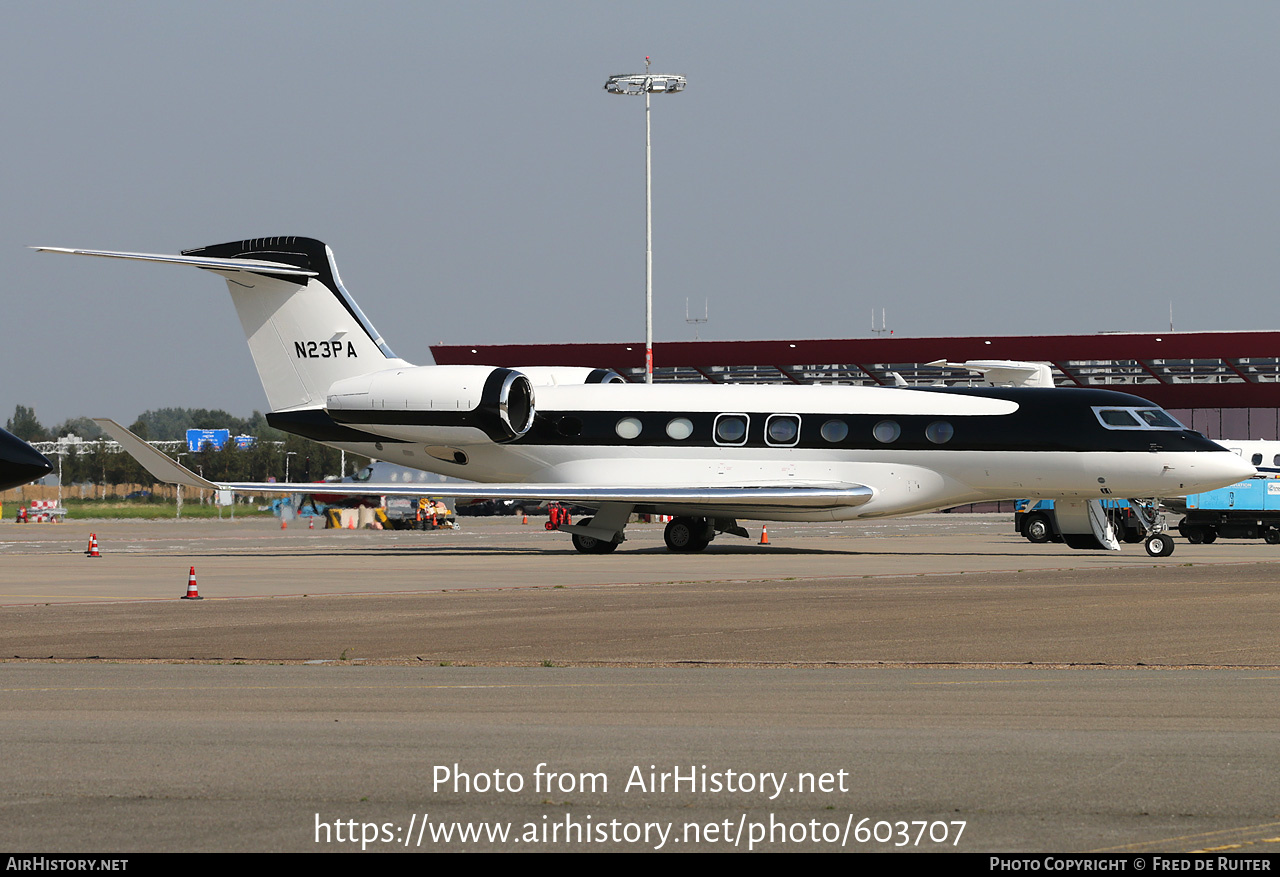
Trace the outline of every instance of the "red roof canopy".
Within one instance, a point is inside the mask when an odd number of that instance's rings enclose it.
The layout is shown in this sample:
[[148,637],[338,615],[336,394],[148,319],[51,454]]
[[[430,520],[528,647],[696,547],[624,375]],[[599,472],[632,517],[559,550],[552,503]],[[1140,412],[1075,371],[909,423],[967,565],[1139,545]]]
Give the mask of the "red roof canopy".
[[[889,371],[944,359],[954,362],[984,359],[1052,362],[1059,384],[1108,387],[1140,395],[1168,408],[1221,407],[1280,407],[1280,330],[1233,332],[1116,333],[1085,335],[959,337],[667,342],[654,344],[659,380],[682,379],[672,369],[693,370],[683,379],[734,380],[735,375],[719,373],[738,367],[758,367],[749,380],[778,380],[799,382],[836,379],[827,367],[844,367],[848,378],[890,384]],[[634,380],[643,363],[644,343],[619,343],[515,345],[453,345],[432,347],[437,363],[513,366],[556,365],[612,368]],[[950,372],[949,380],[959,379],[961,374]]]

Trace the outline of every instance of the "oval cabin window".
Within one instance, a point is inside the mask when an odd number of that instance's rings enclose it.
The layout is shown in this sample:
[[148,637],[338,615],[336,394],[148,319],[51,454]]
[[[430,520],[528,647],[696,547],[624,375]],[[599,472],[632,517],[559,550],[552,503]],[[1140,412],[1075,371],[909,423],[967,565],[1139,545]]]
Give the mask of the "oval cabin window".
[[692,435],[693,429],[692,423],[688,418],[678,417],[669,421],[666,427],[666,432],[669,437],[676,440],[683,440],[688,438]]

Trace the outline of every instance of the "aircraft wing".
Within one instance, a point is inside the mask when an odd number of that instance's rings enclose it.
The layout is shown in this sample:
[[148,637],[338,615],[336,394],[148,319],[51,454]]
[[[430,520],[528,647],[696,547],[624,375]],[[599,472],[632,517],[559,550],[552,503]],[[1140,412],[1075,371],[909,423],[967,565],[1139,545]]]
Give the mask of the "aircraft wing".
[[209,490],[230,490],[243,493],[318,493],[338,495],[433,496],[564,501],[592,506],[601,503],[690,505],[722,508],[749,506],[762,509],[824,509],[862,505],[874,496],[873,489],[864,485],[829,482],[816,482],[699,486],[608,486],[562,483],[469,483],[465,482],[380,484],[368,482],[336,483],[296,483],[214,482],[195,474],[109,418],[93,420],[149,472],[162,482]]

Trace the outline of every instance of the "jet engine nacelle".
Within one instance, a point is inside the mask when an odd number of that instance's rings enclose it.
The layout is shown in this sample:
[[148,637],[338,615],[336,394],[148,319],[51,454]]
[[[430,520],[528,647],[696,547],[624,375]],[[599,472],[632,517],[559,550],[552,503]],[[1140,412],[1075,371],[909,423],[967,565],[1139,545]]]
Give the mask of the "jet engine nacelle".
[[528,377],[516,370],[483,366],[421,366],[390,369],[334,382],[326,393],[326,411],[337,422],[395,438],[430,444],[462,444],[486,440],[505,443],[522,437],[532,426],[535,414],[533,387]]
[[534,387],[595,384],[625,384],[627,380],[611,369],[564,366],[517,366],[516,370],[528,377]]

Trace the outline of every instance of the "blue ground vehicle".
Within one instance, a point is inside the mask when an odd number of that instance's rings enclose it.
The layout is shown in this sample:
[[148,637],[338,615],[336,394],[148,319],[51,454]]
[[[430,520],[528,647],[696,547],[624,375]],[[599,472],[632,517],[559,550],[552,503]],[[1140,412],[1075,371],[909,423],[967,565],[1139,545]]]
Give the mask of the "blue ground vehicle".
[[1213,543],[1218,537],[1248,539],[1262,538],[1267,544],[1280,544],[1280,478],[1266,477],[1260,475],[1217,490],[1190,495],[1169,505],[1185,514],[1178,526],[1179,533],[1191,543]]
[[[1070,535],[1064,535],[1058,525],[1052,500],[1018,500],[1015,507],[1014,521],[1016,533],[1034,543],[1070,541]],[[1127,543],[1141,543],[1145,537],[1141,524],[1126,500],[1122,499],[1104,499],[1101,504],[1106,509],[1118,539]],[[1072,547],[1093,547],[1092,544]]]

